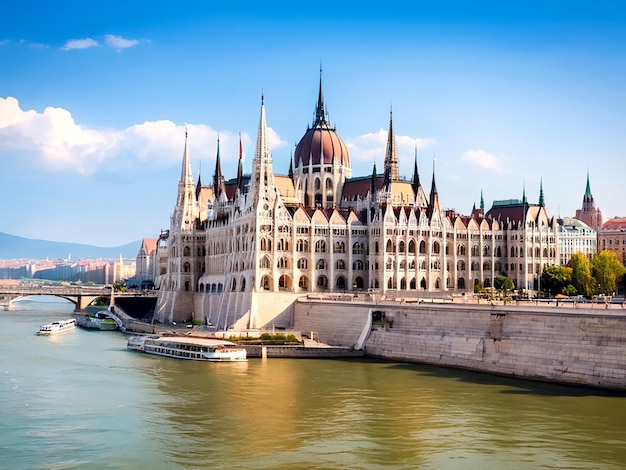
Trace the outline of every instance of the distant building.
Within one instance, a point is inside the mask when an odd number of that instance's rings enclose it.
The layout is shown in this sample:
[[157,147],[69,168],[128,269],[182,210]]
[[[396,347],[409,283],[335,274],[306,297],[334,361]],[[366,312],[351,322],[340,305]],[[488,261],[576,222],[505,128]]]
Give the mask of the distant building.
[[594,199],[590,188],[589,173],[587,173],[587,178],[586,187],[583,199],[582,209],[577,210],[575,218],[583,222],[598,233],[603,224],[604,220],[603,215],[600,209],[595,207]]
[[140,289],[153,288],[155,279],[157,262],[157,239],[151,239],[145,238],[142,242],[141,246],[136,258],[136,270],[134,278],[135,282]]
[[564,265],[568,264],[573,254],[581,252],[590,260],[597,252],[597,232],[579,219],[568,217],[558,219],[559,245],[559,264]]
[[614,252],[623,265],[626,265],[626,218],[613,218],[604,223],[598,234],[598,251],[608,250]]

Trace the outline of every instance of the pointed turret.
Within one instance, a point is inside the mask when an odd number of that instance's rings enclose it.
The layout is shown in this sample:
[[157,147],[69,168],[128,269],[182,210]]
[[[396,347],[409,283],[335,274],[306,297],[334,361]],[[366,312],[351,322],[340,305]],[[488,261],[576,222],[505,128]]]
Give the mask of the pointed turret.
[[243,151],[241,137],[241,132],[239,135],[239,156],[237,173],[236,190],[242,190],[243,174]]
[[390,107],[390,118],[387,144],[384,165],[385,170],[386,186],[391,183],[399,180],[399,167],[396,144],[395,134],[393,128],[393,123],[392,110]]
[[417,144],[415,147],[415,151],[414,170],[412,180],[412,188],[414,192],[415,195],[417,196],[420,185],[421,184],[419,178],[418,166],[417,161]]
[[187,128],[185,128],[185,140],[181,176],[178,185],[178,189],[176,206],[172,218],[172,222],[173,228],[179,229],[183,231],[192,230],[193,226],[196,202],[195,192],[196,190],[192,175],[190,157],[188,143],[188,137]]
[[220,149],[220,141],[218,135],[217,144],[217,152],[215,169],[213,177],[213,192],[215,200],[219,200],[226,194],[225,187],[224,179],[221,168]]
[[433,213],[440,211],[440,208],[438,194],[436,186],[435,177],[435,160],[433,157],[433,173],[430,193],[428,209],[429,216],[432,216]]
[[320,123],[325,121],[325,113],[323,96],[322,85],[322,68],[320,64],[320,74],[319,91],[317,104],[316,109],[315,120],[312,127],[314,127]]
[[256,151],[253,163],[248,201],[255,209],[261,199],[273,203],[274,198],[276,197],[274,175],[272,165],[272,158],[269,149],[264,101],[264,98],[262,95],[260,118],[256,147]]
[[544,194],[543,189],[542,178],[540,181],[540,191],[538,204],[542,207],[545,207]]
[[199,199],[201,192],[202,185],[201,180],[201,165],[200,163],[199,170],[198,179],[196,185],[196,199]]
[[483,192],[481,188],[480,204],[480,208],[483,213],[484,213],[484,207],[485,209],[484,202]]
[[525,183],[524,181],[523,191],[522,200],[522,204],[527,204],[527,201],[525,187]]
[[376,164],[374,163],[371,177],[370,188],[370,196],[374,202],[376,200],[377,184],[377,173]]
[[593,198],[590,187],[589,170],[587,170],[586,188],[585,191],[583,199],[583,204],[587,202],[593,202]]
[[294,181],[293,164],[293,152],[290,156],[290,162],[289,166],[288,175],[289,179],[293,182]]

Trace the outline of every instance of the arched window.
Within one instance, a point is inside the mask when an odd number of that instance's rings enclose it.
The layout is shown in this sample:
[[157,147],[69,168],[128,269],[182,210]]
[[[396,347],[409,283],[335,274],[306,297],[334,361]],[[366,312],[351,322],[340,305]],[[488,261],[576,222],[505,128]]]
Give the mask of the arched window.
[[399,253],[404,253],[405,251],[405,242],[400,240],[398,249]]
[[314,184],[315,190],[320,190],[321,188],[321,182],[319,178],[316,178]]
[[353,262],[353,270],[357,271],[359,270],[363,270],[363,263],[361,260],[357,260]]
[[326,268],[326,264],[325,260],[321,259],[319,259],[316,265],[316,269],[321,270],[327,269]]
[[307,269],[308,265],[307,259],[303,258],[300,258],[297,263],[297,267],[302,270]]
[[188,273],[190,272],[190,264],[188,263],[184,263],[183,268],[183,272]]
[[268,256],[264,256],[260,259],[259,266],[259,267],[263,269],[267,269],[270,268],[270,260]]
[[309,252],[309,241],[305,239],[298,239],[296,243],[297,248],[296,248],[298,252]]
[[337,253],[345,253],[345,243],[342,241],[337,241],[336,243],[335,241],[334,252]]
[[338,260],[336,263],[336,269],[339,270],[345,270],[345,264],[344,260]]
[[463,245],[458,245],[457,250],[457,255],[462,256],[466,255],[465,254],[465,246]]
[[483,248],[483,255],[485,256],[489,256],[491,251],[489,246],[487,245],[486,244]]
[[464,271],[466,268],[465,262],[463,260],[459,260],[457,264],[457,270],[460,271]]
[[425,241],[422,240],[419,245],[419,253],[421,254],[425,254],[426,252],[426,245]]
[[491,263],[489,261],[485,261],[483,264],[483,271],[490,271],[491,269]]
[[440,245],[438,241],[435,241],[433,244],[433,253],[435,254],[439,254],[440,252]]
[[242,277],[241,280],[240,285],[241,283],[241,289],[240,287],[241,292],[243,292],[245,291],[246,281],[245,277]]
[[408,247],[408,252],[413,254],[415,253],[416,245],[414,240],[410,240]]
[[328,287],[328,280],[325,276],[321,275],[323,276],[319,276],[317,282],[317,287],[321,289],[327,289]]
[[308,280],[307,276],[301,276],[299,279],[299,287],[302,289],[308,289]]
[[465,281],[463,277],[459,277],[457,281],[457,285],[459,289],[465,289]]
[[353,245],[353,251],[352,249],[353,254],[363,254],[364,250],[363,244],[359,242],[355,242]]
[[416,288],[416,279],[414,278],[412,278],[409,284],[410,288],[410,290],[415,290]]
[[471,251],[472,256],[479,256],[480,252],[480,249],[478,245],[473,245]]
[[325,253],[326,251],[326,242],[323,240],[318,240],[315,245],[315,252],[318,253]]
[[191,254],[191,250],[189,246],[185,246],[183,250],[183,256],[190,256]]
[[346,287],[346,281],[344,277],[342,276],[338,276],[336,283],[336,287],[339,289],[345,289]]
[[236,291],[236,287],[237,283],[235,278],[232,279],[231,288],[231,292],[232,292]]
[[288,258],[284,257],[282,257],[278,259],[277,266],[279,268],[289,268],[289,262]]
[[389,253],[390,252],[394,252],[395,250],[392,241],[389,239],[386,244],[386,248],[385,251]]

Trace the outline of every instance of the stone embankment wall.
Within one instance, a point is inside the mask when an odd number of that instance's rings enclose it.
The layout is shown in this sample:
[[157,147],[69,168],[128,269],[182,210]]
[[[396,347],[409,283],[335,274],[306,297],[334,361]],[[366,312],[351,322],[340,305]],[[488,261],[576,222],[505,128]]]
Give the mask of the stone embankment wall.
[[317,331],[321,341],[340,346],[351,346],[366,317],[372,309],[384,311],[387,325],[373,327],[364,347],[366,355],[394,360],[456,367],[491,373],[563,383],[626,390],[626,313],[619,310],[603,310],[544,307],[473,306],[458,304],[384,304],[372,305],[343,303],[297,302],[294,314],[294,328],[304,331],[311,329]]

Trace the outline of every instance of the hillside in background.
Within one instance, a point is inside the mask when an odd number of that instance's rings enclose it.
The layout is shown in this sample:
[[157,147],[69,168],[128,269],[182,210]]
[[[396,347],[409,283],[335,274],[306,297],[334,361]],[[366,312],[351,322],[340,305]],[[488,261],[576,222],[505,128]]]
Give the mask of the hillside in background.
[[141,246],[141,241],[134,242],[120,246],[114,247],[99,247],[82,244],[49,241],[24,238],[0,232],[0,259],[60,259],[58,258],[66,259],[71,256],[72,260],[83,259],[118,259],[120,255],[124,258],[135,258]]

